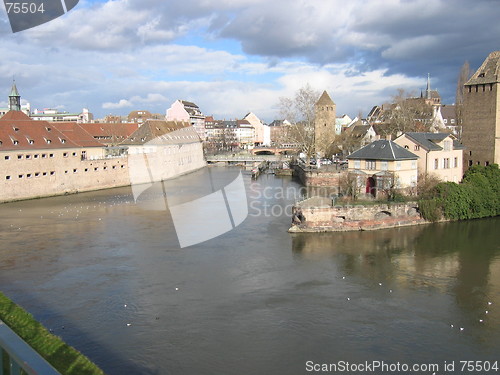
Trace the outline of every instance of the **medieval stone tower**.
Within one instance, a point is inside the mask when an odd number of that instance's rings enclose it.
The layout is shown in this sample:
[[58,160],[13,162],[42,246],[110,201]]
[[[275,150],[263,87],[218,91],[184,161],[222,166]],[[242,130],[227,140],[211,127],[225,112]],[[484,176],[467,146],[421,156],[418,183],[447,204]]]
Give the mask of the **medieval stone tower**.
[[15,82],[13,82],[13,83],[9,97],[9,110],[16,111],[21,111],[21,104],[20,97],[19,93],[15,84]]
[[325,90],[315,105],[315,151],[323,156],[332,142],[335,135],[336,109],[336,105]]
[[494,163],[500,164],[500,93],[499,89],[500,75],[500,51],[495,51],[490,54],[480,67],[465,84],[463,108],[464,112],[463,117],[462,142],[466,148],[464,155],[464,169],[474,165],[488,165]]

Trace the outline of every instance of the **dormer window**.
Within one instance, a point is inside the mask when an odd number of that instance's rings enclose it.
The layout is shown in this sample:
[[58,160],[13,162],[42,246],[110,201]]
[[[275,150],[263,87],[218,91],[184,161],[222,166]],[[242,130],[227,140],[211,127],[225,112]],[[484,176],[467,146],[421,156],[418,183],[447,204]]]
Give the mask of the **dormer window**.
[[30,139],[28,141],[30,145],[33,145],[34,144],[34,140]]
[[44,138],[47,144],[50,144],[51,142],[51,140],[46,138]]
[[13,130],[16,132],[20,131],[19,130],[19,128],[15,127],[13,127]]
[[485,77],[485,73],[483,72],[479,74],[478,77]]
[[65,144],[64,143],[67,141],[65,139],[61,138],[59,138],[61,143]]
[[50,127],[46,127],[46,129],[49,133],[51,130],[51,128]]

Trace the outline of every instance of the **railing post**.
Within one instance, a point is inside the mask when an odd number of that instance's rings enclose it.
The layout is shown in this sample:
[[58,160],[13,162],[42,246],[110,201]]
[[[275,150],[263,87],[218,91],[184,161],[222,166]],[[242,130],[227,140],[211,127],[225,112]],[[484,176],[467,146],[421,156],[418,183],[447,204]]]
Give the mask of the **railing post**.
[[19,364],[11,357],[10,360],[10,375],[21,375],[21,368]]

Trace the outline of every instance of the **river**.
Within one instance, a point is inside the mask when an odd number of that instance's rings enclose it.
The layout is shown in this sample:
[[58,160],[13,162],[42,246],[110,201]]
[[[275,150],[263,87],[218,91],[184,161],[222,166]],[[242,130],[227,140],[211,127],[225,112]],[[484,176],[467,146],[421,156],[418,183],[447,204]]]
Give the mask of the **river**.
[[[176,231],[175,215],[156,202],[139,204],[130,187],[0,205],[0,290],[29,311],[48,328],[96,362],[108,375],[133,374],[239,374],[309,374],[332,364],[340,366],[349,362],[350,373],[409,373],[393,371],[396,366],[412,366],[413,373],[465,374],[462,361],[477,361],[482,366],[494,367],[500,352],[500,244],[498,240],[499,218],[439,224],[366,232],[303,234],[288,234],[290,207],[304,192],[292,178],[264,175],[254,182],[245,171],[242,176],[246,189],[248,214],[243,222],[234,229],[201,243],[181,247]],[[205,169],[165,183],[159,191],[171,198],[167,202],[186,202],[220,189],[239,174],[239,170],[231,168]],[[207,225],[222,220],[221,211],[210,209],[202,215]],[[183,232],[201,233],[199,221],[186,218]],[[387,368],[362,368],[378,364]],[[471,373],[500,373],[495,370]]]

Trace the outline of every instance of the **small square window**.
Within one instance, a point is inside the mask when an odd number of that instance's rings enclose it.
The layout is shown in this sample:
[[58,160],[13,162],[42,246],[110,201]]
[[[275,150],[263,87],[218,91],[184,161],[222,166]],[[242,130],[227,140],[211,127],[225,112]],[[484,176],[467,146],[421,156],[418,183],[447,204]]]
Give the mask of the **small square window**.
[[39,157],[39,154],[35,154],[32,156],[36,159],[40,158]]
[[55,171],[51,171],[50,174],[51,176],[55,175]]
[[66,152],[64,152],[63,155],[63,157],[68,157],[68,153]]
[[72,156],[77,156],[77,154],[78,153],[74,152],[73,151]]
[[41,154],[42,158],[47,158],[47,154],[42,154],[42,156]]
[[47,172],[43,172],[42,175],[45,176],[47,175]]
[[19,174],[18,177],[18,178],[22,178],[25,176],[23,174]]
[[50,158],[53,158],[54,156],[53,152],[52,154],[51,152],[49,155]]
[[73,169],[73,173],[77,173],[78,170],[77,169]]
[[31,155],[29,154],[27,154],[26,157],[26,159],[31,159]]
[[23,159],[23,155],[17,155],[18,160]]
[[39,177],[40,173],[38,172],[36,172],[35,175],[35,177]]
[[30,174],[29,172],[26,176],[27,178],[31,178],[32,176],[31,172]]
[[10,180],[11,178],[11,176],[6,176],[5,178],[6,180]]
[[5,158],[5,160],[10,160],[10,156],[8,155],[6,155]]

